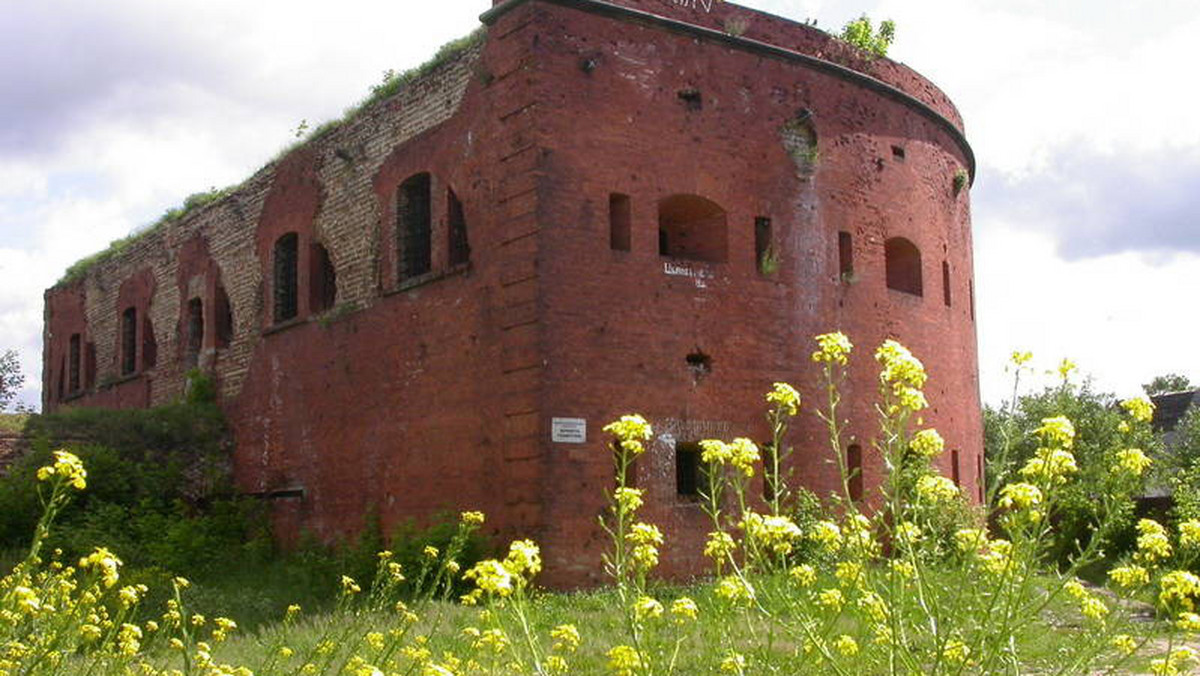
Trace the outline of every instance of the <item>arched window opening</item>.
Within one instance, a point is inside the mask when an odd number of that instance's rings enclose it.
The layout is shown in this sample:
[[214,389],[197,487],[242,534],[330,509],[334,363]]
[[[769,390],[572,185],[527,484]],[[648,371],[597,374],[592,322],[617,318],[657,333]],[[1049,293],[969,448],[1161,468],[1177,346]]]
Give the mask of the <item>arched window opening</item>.
[[432,232],[431,191],[431,174],[422,173],[411,177],[402,183],[398,190],[397,199],[397,222],[399,273],[400,281],[428,273],[432,267],[431,236]]
[[74,393],[80,391],[81,387],[81,372],[82,350],[82,343],[80,334],[76,333],[70,336],[69,343],[69,392]]
[[952,307],[952,297],[950,271],[950,267],[948,261],[942,261],[942,273],[943,295],[944,305],[948,307]]
[[295,318],[298,313],[298,274],[298,237],[296,233],[286,233],[275,242],[273,250],[273,280],[274,284],[273,295],[273,316],[275,324]]
[[194,368],[199,365],[199,357],[203,347],[204,329],[203,301],[199,298],[192,298],[187,305],[186,336],[184,360],[187,367]]
[[861,500],[863,496],[863,478],[862,455],[861,446],[857,444],[852,444],[847,448],[846,459],[847,477],[849,496],[851,500],[857,502]]
[[134,373],[137,369],[137,310],[132,306],[123,311],[121,319],[121,338],[120,342],[121,368],[121,375],[129,375]]
[[911,241],[900,237],[895,237],[887,240],[885,244],[886,271],[887,288],[923,297],[923,288],[920,250]]
[[231,305],[226,291],[223,286],[217,285],[214,300],[215,342],[217,348],[227,348],[232,341],[234,324]]
[[447,210],[449,245],[448,262],[451,267],[468,263],[470,259],[470,250],[467,226],[462,203],[453,190],[447,189]]
[[617,193],[611,193],[609,200],[610,248],[615,251],[631,251],[631,201],[628,195]]
[[710,200],[694,195],[674,195],[659,202],[658,214],[660,255],[676,258],[710,262],[725,262],[727,258],[727,219],[725,210]]
[[310,257],[309,289],[310,295],[310,310],[315,313],[331,309],[336,301],[337,288],[336,272],[326,248],[321,243],[312,243]]

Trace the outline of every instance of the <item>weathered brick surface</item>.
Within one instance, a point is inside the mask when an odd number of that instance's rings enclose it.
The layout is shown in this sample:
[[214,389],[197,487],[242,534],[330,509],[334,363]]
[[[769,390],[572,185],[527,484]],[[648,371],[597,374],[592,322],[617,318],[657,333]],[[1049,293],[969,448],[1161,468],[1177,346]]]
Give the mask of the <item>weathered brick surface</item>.
[[[70,405],[137,406],[169,400],[183,392],[185,303],[203,298],[208,330],[216,287],[228,292],[236,329],[227,348],[206,332],[201,366],[215,376],[236,435],[235,473],[244,490],[273,495],[277,525],[286,536],[305,529],[329,540],[353,532],[374,509],[386,526],[446,509],[484,509],[496,537],[531,536],[545,544],[549,583],[582,583],[599,580],[602,543],[596,522],[612,472],[600,426],[625,411],[645,412],[658,432],[637,474],[648,495],[647,515],[670,535],[663,570],[676,575],[697,570],[705,522],[695,502],[676,495],[674,443],[712,436],[765,438],[760,397],[775,379],[793,382],[810,402],[818,400],[817,369],[807,361],[814,333],[844,329],[860,348],[845,388],[849,435],[864,447],[866,484],[878,483],[882,469],[870,448],[876,378],[869,352],[886,337],[899,338],[924,359],[932,376],[927,418],[960,453],[962,485],[975,494],[982,446],[971,291],[972,263],[968,197],[952,190],[953,175],[971,162],[955,134],[914,101],[881,92],[835,70],[773,55],[728,34],[841,62],[897,87],[959,126],[955,108],[936,87],[898,63],[857,60],[819,31],[727,3],[621,0],[619,4],[725,33],[697,35],[660,22],[598,10],[592,3],[532,1],[492,15],[486,41],[329,134],[260,171],[235,194],[152,236],[75,284],[47,292],[45,407]],[[676,193],[704,196],[727,212],[727,259],[723,262],[680,261],[658,255],[657,204]],[[399,281],[395,188],[419,171],[433,175],[433,271],[418,280]],[[271,251],[277,237],[297,232],[301,251],[299,319],[272,326]],[[141,302],[155,329],[157,362],[130,379],[118,378],[119,314]],[[836,480],[820,424],[808,413],[791,433],[796,478],[822,493]],[[884,274],[884,240],[903,235],[921,249],[924,298],[887,289]],[[308,243],[324,244],[338,273],[335,309],[315,316],[308,307]],[[73,332],[95,343],[98,382],[73,395],[56,390]],[[462,202],[469,230],[471,263],[450,268],[446,192],[452,188]],[[609,193],[630,196],[631,251],[609,249]],[[766,276],[757,267],[754,234],[758,217],[771,218],[778,270]],[[553,417],[587,419],[585,444],[551,443]],[[853,233],[855,276],[843,281],[838,268],[838,231]],[[711,372],[698,379],[684,358],[697,350],[711,357]],[[796,120],[807,120],[817,136],[817,154],[808,155]],[[943,303],[942,262],[950,266],[952,304]]]

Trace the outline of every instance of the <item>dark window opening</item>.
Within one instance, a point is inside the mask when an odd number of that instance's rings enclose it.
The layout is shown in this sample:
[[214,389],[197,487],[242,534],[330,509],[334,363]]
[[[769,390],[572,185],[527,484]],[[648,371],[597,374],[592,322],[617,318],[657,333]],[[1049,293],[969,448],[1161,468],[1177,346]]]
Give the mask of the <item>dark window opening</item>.
[[920,251],[912,242],[904,238],[896,237],[887,240],[885,244],[886,272],[887,288],[919,296],[923,296],[923,289]]
[[448,265],[453,266],[464,265],[470,261],[470,250],[467,225],[462,203],[453,190],[447,190],[447,203],[449,246]]
[[397,199],[399,278],[401,281],[428,273],[432,267],[432,250],[431,246],[432,226],[431,195],[431,174],[422,173],[409,178],[399,187]]
[[676,489],[679,496],[691,498],[700,498],[702,491],[707,491],[707,484],[708,480],[707,469],[701,459],[701,449],[698,442],[678,442],[675,447],[676,463]]
[[69,376],[68,380],[69,386],[69,391],[73,393],[80,391],[81,387],[81,367],[82,347],[80,334],[76,333],[71,335],[69,341]]
[[137,309],[130,306],[122,313],[121,326],[121,375],[133,374],[136,370],[137,344]]
[[839,274],[842,281],[848,281],[852,278],[854,273],[853,252],[853,241],[851,233],[844,231],[839,231],[838,238]]
[[698,381],[712,372],[712,358],[698,349],[685,357],[685,361],[695,380]]
[[631,201],[627,194],[611,193],[609,200],[610,249],[620,251],[631,251]]
[[157,356],[157,345],[152,323],[149,316],[144,316],[142,322],[142,365],[144,369],[151,369],[156,366]]
[[89,341],[85,344],[84,361],[84,388],[89,389],[94,388],[96,384],[97,366],[96,350],[94,342]]
[[298,296],[297,292],[298,280],[298,237],[296,233],[287,233],[279,238],[274,245],[273,254],[274,309],[273,316],[275,324],[297,317],[298,312]]
[[755,217],[755,261],[760,273],[766,275],[774,274],[778,266],[778,259],[773,244],[772,222],[770,218],[764,217]]
[[951,451],[951,461],[952,479],[955,484],[961,486],[960,461],[960,451],[955,449]]
[[950,271],[950,267],[947,261],[942,261],[942,272],[943,298],[945,306],[950,307],[952,304],[952,297]]
[[902,146],[892,145],[892,152],[894,159],[901,161],[905,161],[905,150]]
[[700,111],[703,107],[703,100],[701,92],[693,87],[677,91],[678,98],[684,103],[685,107],[688,111]]
[[203,304],[201,298],[194,298],[188,301],[187,310],[186,338],[185,349],[185,363],[188,368],[196,368],[199,363],[199,357],[203,347],[204,329],[204,323]]
[[331,308],[336,300],[337,288],[336,271],[326,248],[321,243],[313,243],[310,248],[310,272],[309,277],[310,309],[312,313],[322,312]]
[[977,485],[979,501],[981,502],[985,501],[985,484],[984,461],[983,453],[976,455]]
[[708,199],[693,195],[674,195],[659,202],[658,214],[660,255],[683,259],[712,262],[725,262],[727,258],[727,231],[726,212],[720,206]]
[[853,501],[857,502],[862,500],[863,494],[863,474],[861,446],[854,444],[847,447],[846,461],[849,497]]
[[227,348],[231,342],[233,335],[233,316],[229,298],[223,286],[218,285],[216,289],[213,308],[215,325],[215,347],[220,348]]

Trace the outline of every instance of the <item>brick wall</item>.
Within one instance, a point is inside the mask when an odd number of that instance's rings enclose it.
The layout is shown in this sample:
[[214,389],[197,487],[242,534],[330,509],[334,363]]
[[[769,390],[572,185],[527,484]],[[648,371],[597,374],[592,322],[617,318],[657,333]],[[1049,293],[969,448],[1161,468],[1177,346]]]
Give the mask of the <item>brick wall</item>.
[[[662,0],[621,0],[624,7],[659,12],[667,24],[589,1],[510,1],[487,15],[487,39],[395,95],[262,170],[232,195],[146,238],[76,283],[47,291],[45,406],[143,406],[181,396],[187,367],[188,300],[203,301],[205,330],[198,365],[214,376],[235,434],[235,476],[244,490],[273,497],[275,523],[285,538],[306,530],[330,540],[353,533],[373,510],[386,526],[445,510],[484,509],[492,536],[532,536],[545,544],[549,583],[596,581],[602,542],[595,520],[612,473],[600,426],[623,412],[643,411],[659,432],[638,474],[649,495],[648,513],[671,537],[663,568],[674,575],[696,570],[704,523],[695,502],[675,494],[675,443],[714,435],[764,437],[760,398],[774,380],[789,380],[812,402],[817,398],[816,370],[806,362],[813,334],[836,329],[849,333],[861,352],[846,387],[853,439],[869,450],[875,377],[869,354],[884,337],[899,337],[926,361],[932,376],[929,416],[959,453],[963,486],[974,494],[982,445],[971,294],[971,245],[967,196],[952,189],[955,173],[971,165],[952,104],[925,79],[889,61],[854,62],[818,31],[725,3],[711,12]],[[693,261],[659,255],[659,203],[674,195],[691,195],[724,211],[720,261]],[[409,176],[430,173],[432,250],[430,271],[412,280],[401,276],[397,189]],[[834,480],[816,421],[804,416],[792,434],[795,476],[818,491],[830,490]],[[299,254],[297,318],[275,322],[272,257],[278,239],[294,232]],[[886,288],[883,241],[901,235],[922,251],[923,298]],[[338,279],[333,309],[310,308],[312,245],[326,247]],[[74,333],[94,350],[95,375],[74,392],[61,388]],[[122,375],[120,316],[130,306],[151,321],[138,335],[136,372]],[[470,263],[450,265],[450,190],[461,200],[470,242]],[[608,208],[613,192],[629,197],[629,251],[611,249]],[[760,272],[754,222],[769,217],[777,270]],[[553,443],[553,418],[585,419],[583,443]],[[853,235],[855,275],[843,278],[838,267],[838,231]],[[837,58],[899,88],[867,83],[839,66],[814,65],[812,57]],[[216,333],[221,293],[232,307],[233,331],[227,346]],[[879,481],[881,467],[865,452],[866,484]],[[942,262],[950,268],[952,304],[943,303]],[[686,358],[703,354],[712,361],[702,370]]]

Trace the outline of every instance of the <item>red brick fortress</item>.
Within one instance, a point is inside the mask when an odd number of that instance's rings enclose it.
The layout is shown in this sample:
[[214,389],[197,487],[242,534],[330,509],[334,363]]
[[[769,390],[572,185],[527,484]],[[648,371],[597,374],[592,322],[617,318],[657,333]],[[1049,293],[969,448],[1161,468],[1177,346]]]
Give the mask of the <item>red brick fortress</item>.
[[[817,29],[727,3],[689,0],[505,0],[483,15],[484,35],[398,91],[259,171],[229,195],[161,228],[46,294],[44,404],[47,411],[69,406],[145,407],[179,397],[193,367],[212,375],[235,433],[235,475],[241,488],[269,500],[281,535],[309,532],[330,540],[354,533],[373,510],[385,526],[447,510],[483,509],[496,537],[531,537],[542,543],[550,584],[598,582],[603,541],[597,522],[613,472],[601,426],[623,413],[642,412],[657,433],[637,473],[648,499],[644,514],[668,536],[663,568],[674,575],[698,571],[706,521],[695,498],[695,441],[710,437],[766,437],[762,397],[775,380],[789,381],[811,402],[819,395],[818,369],[808,362],[814,334],[841,329],[860,347],[847,383],[850,456],[861,462],[867,492],[882,474],[871,447],[877,375],[869,353],[886,337],[898,338],[925,362],[931,378],[926,420],[947,438],[940,469],[977,496],[982,463],[968,190],[974,162],[955,108],[935,86],[899,63],[866,57]],[[791,434],[796,479],[820,493],[837,481],[821,423],[803,410]]]

